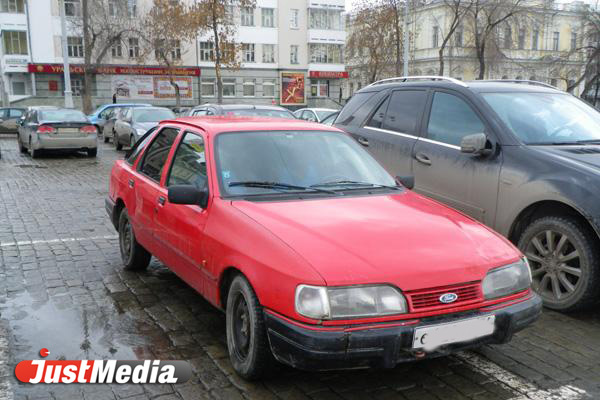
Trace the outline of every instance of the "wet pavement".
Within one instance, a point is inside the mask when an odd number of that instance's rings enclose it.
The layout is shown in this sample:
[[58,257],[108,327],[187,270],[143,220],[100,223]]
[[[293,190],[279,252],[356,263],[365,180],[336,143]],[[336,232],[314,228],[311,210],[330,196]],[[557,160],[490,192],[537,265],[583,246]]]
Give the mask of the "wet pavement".
[[[509,399],[517,398],[558,399],[600,398],[600,311],[590,311],[569,316],[547,311],[535,325],[518,334],[510,344],[484,347],[476,352],[465,352],[449,357],[400,365],[396,369],[310,373],[281,367],[274,377],[257,383],[245,382],[233,373],[226,351],[224,316],[156,260],[142,273],[123,271],[115,231],[106,215],[103,202],[107,192],[109,171],[114,160],[124,155],[103,144],[97,159],[71,154],[51,154],[35,160],[18,152],[14,137],[0,135],[0,364],[0,399],[79,399],[201,399],[206,398],[241,399]],[[176,385],[34,385],[18,383],[14,377],[14,365],[23,359],[39,359],[38,351],[44,347],[50,350],[49,359],[179,359],[189,361],[195,374],[188,383]]]

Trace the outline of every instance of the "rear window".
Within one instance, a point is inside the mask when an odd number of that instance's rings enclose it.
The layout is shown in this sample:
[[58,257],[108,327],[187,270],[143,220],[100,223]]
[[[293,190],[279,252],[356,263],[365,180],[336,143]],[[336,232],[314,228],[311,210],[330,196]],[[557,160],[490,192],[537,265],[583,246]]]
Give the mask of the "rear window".
[[277,118],[292,119],[296,119],[294,115],[290,112],[283,110],[254,109],[242,109],[238,110],[225,110],[224,115],[243,116],[249,116],[264,117]]
[[46,122],[88,122],[86,115],[82,112],[77,110],[71,110],[65,109],[63,110],[46,110],[40,111],[40,120]]
[[163,120],[175,118],[174,114],[171,110],[167,109],[160,109],[152,108],[138,107],[134,109],[133,117],[134,121],[141,123],[152,122],[158,122]]
[[368,100],[378,92],[365,92],[355,94],[344,107],[341,111],[337,119],[336,118],[336,123],[346,125],[350,123],[353,120],[354,116],[353,114]]

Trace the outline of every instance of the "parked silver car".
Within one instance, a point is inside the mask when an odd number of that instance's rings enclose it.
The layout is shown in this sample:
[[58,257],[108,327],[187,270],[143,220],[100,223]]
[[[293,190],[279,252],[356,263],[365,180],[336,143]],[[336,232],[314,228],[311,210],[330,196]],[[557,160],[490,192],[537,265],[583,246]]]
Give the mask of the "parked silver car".
[[340,111],[335,109],[317,108],[305,108],[297,110],[293,113],[298,119],[302,119],[307,121],[316,122],[321,122],[329,116],[334,113]]
[[113,132],[114,132],[113,141],[117,150],[121,150],[125,144],[125,146],[133,147],[137,140],[142,136],[150,129],[157,125],[161,120],[172,119],[176,118],[175,114],[168,108],[160,107],[138,107],[136,108],[129,108],[121,110],[114,125]]
[[38,157],[42,150],[50,149],[55,150],[79,150],[86,151],[89,157],[95,157],[97,153],[98,142],[97,133],[97,128],[92,124],[84,113],[78,110],[53,107],[30,107],[22,119],[18,120],[18,145],[21,152],[25,153],[29,150],[33,159]]

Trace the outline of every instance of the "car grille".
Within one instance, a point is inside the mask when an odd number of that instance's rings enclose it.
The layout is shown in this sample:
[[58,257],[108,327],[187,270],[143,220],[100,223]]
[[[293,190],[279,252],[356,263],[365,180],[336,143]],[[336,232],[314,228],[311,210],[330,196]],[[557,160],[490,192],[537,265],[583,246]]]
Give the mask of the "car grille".
[[[471,282],[465,284],[425,289],[408,292],[406,293],[411,311],[426,311],[459,306],[475,303],[482,300],[481,286],[480,282]],[[457,295],[456,300],[450,303],[444,303],[440,301],[440,297],[448,293],[453,293]]]

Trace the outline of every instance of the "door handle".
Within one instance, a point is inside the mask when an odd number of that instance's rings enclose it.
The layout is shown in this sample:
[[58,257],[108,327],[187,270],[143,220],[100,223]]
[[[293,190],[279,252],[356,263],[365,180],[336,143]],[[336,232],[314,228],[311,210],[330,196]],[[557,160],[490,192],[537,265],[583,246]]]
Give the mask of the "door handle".
[[423,164],[427,165],[431,165],[432,163],[429,157],[426,155],[422,153],[418,153],[415,155],[415,159]]
[[164,205],[166,201],[166,198],[164,196],[160,196],[158,199],[158,202],[160,205]]
[[362,137],[358,137],[357,142],[358,140],[358,143],[364,146],[369,146],[369,142],[366,138]]
[[129,179],[128,181],[128,185],[131,189],[132,188],[135,186],[135,181],[133,179]]

